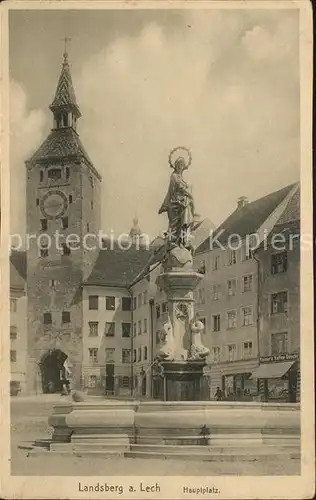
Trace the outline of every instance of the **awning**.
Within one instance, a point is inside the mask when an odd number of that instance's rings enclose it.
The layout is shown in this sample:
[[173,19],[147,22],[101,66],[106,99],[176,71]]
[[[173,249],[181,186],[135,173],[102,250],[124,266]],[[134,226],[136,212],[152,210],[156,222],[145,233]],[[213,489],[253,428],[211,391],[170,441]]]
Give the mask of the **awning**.
[[254,379],[267,379],[280,378],[286,374],[296,361],[294,360],[292,361],[281,362],[271,363],[266,363],[259,365],[256,370],[252,373],[251,378]]

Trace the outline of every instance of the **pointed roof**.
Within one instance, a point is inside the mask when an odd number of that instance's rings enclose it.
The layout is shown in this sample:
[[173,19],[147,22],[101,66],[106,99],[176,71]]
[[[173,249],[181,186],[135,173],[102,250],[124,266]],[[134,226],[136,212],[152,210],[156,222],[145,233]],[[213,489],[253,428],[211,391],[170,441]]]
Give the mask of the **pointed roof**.
[[66,51],[64,54],[64,59],[61,72],[58,83],[54,99],[50,106],[50,110],[54,112],[59,109],[70,107],[76,114],[79,118],[81,115],[76,99],[68,59],[68,55]]
[[139,236],[143,233],[142,232],[139,226],[139,221],[137,216],[136,215],[133,219],[133,225],[131,229],[130,228],[129,236],[132,238],[138,236]]

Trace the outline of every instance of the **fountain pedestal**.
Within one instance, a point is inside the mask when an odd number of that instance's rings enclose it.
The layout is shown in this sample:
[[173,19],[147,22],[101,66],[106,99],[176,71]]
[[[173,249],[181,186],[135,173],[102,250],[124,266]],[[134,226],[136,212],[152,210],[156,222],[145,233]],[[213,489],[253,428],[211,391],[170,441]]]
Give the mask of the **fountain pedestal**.
[[163,401],[199,401],[203,399],[201,395],[202,391],[202,383],[203,369],[206,364],[205,360],[199,361],[166,361],[161,363],[163,371],[162,373],[163,381]]
[[157,285],[166,293],[168,304],[168,321],[164,326],[162,343],[156,357],[160,360],[161,374],[163,381],[160,397],[165,401],[197,401],[201,399],[203,369],[206,364],[206,357],[210,351],[202,344],[201,334],[204,329],[204,324],[195,317],[193,291],[204,276],[192,269],[192,254],[188,249],[176,246],[169,251],[161,273],[157,278]]

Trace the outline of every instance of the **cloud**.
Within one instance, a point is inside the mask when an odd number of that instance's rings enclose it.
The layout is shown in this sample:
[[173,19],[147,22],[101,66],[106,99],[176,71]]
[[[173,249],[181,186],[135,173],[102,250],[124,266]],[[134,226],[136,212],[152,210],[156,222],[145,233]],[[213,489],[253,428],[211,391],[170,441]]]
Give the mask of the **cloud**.
[[[138,31],[121,28],[119,15],[114,35],[101,49],[74,65],[73,78],[78,102],[83,115],[78,124],[79,134],[96,167],[103,176],[102,201],[102,224],[104,230],[114,229],[116,233],[130,230],[135,212],[139,215],[141,229],[153,236],[166,227],[167,221],[157,213],[167,189],[170,170],[168,163],[169,151],[179,144],[191,148],[193,161],[185,176],[192,185],[198,213],[220,223],[235,207],[237,198],[243,194],[253,200],[296,180],[299,174],[299,92],[298,17],[295,11],[241,10],[213,10],[183,11],[170,21],[163,17],[147,23]],[[19,82],[11,81],[11,183],[12,229],[21,228],[25,215],[25,161],[50,131],[45,110],[29,109],[27,91]]]
[[10,84],[10,174],[11,182],[11,233],[23,233],[25,226],[25,181],[26,175],[24,162],[40,143],[44,136],[46,121],[43,111],[39,110],[28,110],[26,93],[22,85],[16,81],[12,80]]
[[[103,175],[103,227],[123,231],[129,229],[135,212],[139,213],[141,229],[152,234],[167,223],[156,214],[166,190],[170,171],[167,160],[169,151],[177,145],[185,145],[192,149],[193,163],[187,174],[188,180],[194,184],[194,192],[199,213],[218,222],[232,210],[238,197],[245,194],[253,199],[280,187],[298,177],[299,143],[299,88],[297,84],[298,61],[294,54],[292,61],[290,47],[294,47],[297,34],[282,11],[270,31],[268,20],[260,27],[260,16],[253,19],[252,24],[244,16],[228,15],[224,11],[202,12],[188,11],[183,18],[183,23],[171,32],[158,23],[150,23],[134,37],[118,37],[83,64],[81,72],[74,76],[78,98],[83,114],[80,124],[80,134],[97,167]],[[277,57],[278,65],[273,64]]]

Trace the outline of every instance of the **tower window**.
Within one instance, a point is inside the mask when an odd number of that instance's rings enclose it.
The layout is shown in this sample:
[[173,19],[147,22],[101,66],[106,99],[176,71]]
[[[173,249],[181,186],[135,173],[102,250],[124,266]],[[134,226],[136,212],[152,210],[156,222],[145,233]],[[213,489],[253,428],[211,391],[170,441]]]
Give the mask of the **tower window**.
[[68,115],[67,113],[63,113],[62,117],[63,119],[63,125],[64,127],[68,127]]
[[59,180],[61,177],[61,169],[59,168],[53,168],[48,171],[48,178],[54,180]]
[[44,313],[43,318],[44,325],[45,324],[52,324],[52,314],[50,313]]
[[93,209],[93,201],[91,201],[91,209]]
[[40,174],[40,182],[42,182],[44,177],[43,171],[41,169]]
[[66,179],[68,180],[70,176],[70,172],[69,167],[66,167],[66,171],[65,169],[66,173]]
[[63,324],[70,323],[70,312],[68,311],[63,311],[62,314],[62,322]]
[[39,198],[36,198],[36,206],[39,206]]
[[57,115],[56,120],[56,124],[57,128],[60,128],[61,126],[61,115]]
[[41,230],[43,231],[47,230],[48,226],[47,221],[47,219],[41,219]]
[[40,249],[40,256],[43,257],[48,257],[48,246],[47,244],[45,245],[42,244],[42,245]]
[[71,251],[69,247],[66,243],[63,243],[62,246],[62,251],[64,256],[66,256],[70,255]]
[[69,195],[69,203],[71,204],[73,200],[73,199],[72,195]]
[[68,217],[66,216],[67,217],[63,217],[62,220],[62,227],[63,229],[67,229],[68,227]]

